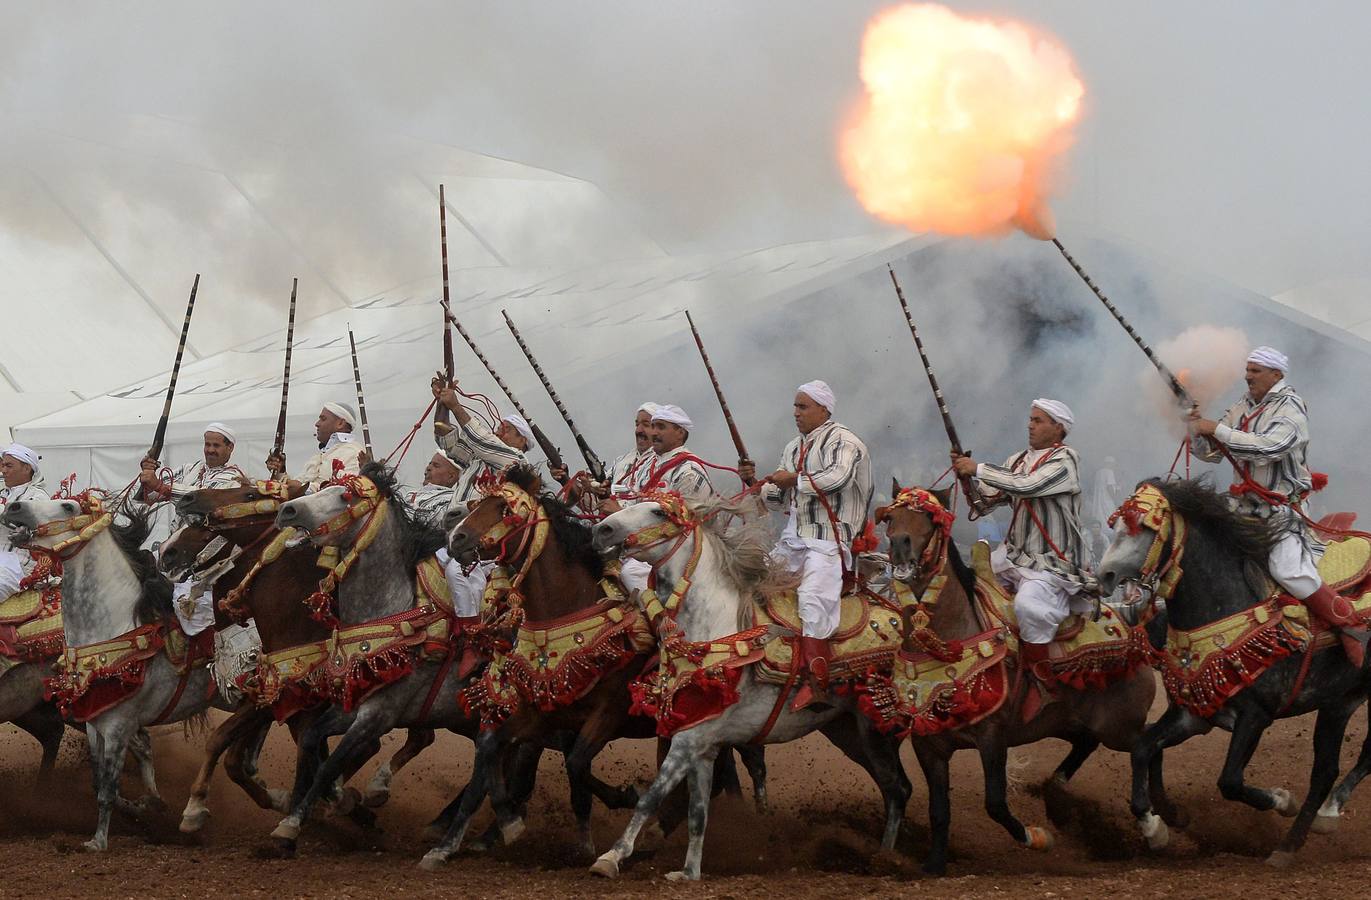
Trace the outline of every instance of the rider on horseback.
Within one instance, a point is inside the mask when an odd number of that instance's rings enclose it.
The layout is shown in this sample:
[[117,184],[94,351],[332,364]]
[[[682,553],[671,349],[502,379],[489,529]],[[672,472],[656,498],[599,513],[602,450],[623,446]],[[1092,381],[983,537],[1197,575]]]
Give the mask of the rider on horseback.
[[1189,422],[1197,455],[1209,462],[1220,461],[1222,445],[1240,465],[1228,499],[1233,510],[1273,521],[1283,529],[1283,536],[1270,552],[1268,573],[1286,592],[1309,608],[1314,615],[1340,632],[1341,643],[1350,661],[1359,668],[1364,660],[1367,640],[1371,636],[1348,602],[1322,581],[1316,564],[1324,549],[1297,511],[1314,484],[1306,462],[1309,428],[1305,403],[1284,379],[1289,367],[1288,356],[1266,345],[1253,350],[1247,359],[1245,375],[1248,391],[1218,422],[1201,417],[1197,409],[1191,412]]
[[[652,439],[652,417],[659,405],[648,400],[640,405],[635,413],[634,428],[635,448],[614,460],[607,478],[607,483],[596,488],[602,498],[597,505],[600,515],[610,515],[622,508],[619,500],[629,498],[641,492],[656,460],[656,453]],[[650,565],[640,560],[628,558],[621,561],[620,581],[630,589],[642,591],[646,588],[651,569]]]
[[980,497],[992,506],[1007,502],[1013,511],[1007,536],[991,556],[993,570],[1006,588],[1015,591],[1014,610],[1018,625],[1021,663],[1036,676],[1043,690],[1051,695],[1052,680],[1043,669],[1059,625],[1071,614],[1073,604],[1083,613],[1095,579],[1086,571],[1087,559],[1081,523],[1081,495],[1078,452],[1062,443],[1075,421],[1070,409],[1062,402],[1044,398],[1033,401],[1028,424],[1029,447],[998,466],[978,462],[969,456],[952,456],[957,475],[975,477]]
[[294,478],[286,474],[284,456],[270,454],[265,462],[268,470],[277,480],[302,482],[309,493],[317,491],[322,485],[335,477],[335,463],[342,466],[339,474],[358,475],[365,450],[354,434],[357,419],[352,407],[340,402],[328,402],[323,405],[315,424],[315,433],[319,451],[309,459],[298,477]]
[[[828,703],[829,639],[839,626],[845,564],[850,568],[852,541],[862,534],[873,491],[869,454],[862,440],[832,418],[837,399],[827,383],[815,380],[799,386],[794,399],[794,419],[800,434],[786,445],[778,469],[768,476],[759,496],[771,508],[787,510],[787,525],[771,557],[800,576],[797,597],[802,628],[797,663],[807,676],[791,707],[797,711],[815,703]],[[749,481],[754,475],[751,464],[740,465],[740,476]]]

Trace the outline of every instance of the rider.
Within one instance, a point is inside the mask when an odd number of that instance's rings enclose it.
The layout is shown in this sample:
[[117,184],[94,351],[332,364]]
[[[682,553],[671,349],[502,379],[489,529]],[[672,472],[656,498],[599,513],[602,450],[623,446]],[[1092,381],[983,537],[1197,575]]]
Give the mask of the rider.
[[[816,380],[798,386],[793,403],[793,417],[799,433],[782,451],[779,469],[767,476],[760,495],[768,507],[787,510],[787,524],[771,557],[801,577],[796,596],[802,628],[797,664],[808,676],[798,692],[791,708],[798,711],[813,703],[828,703],[829,638],[838,628],[845,567],[852,567],[851,542],[862,533],[873,491],[869,454],[862,440],[832,418],[836,404],[835,394],[825,382]],[[745,461],[739,465],[739,477],[749,483],[755,473],[753,464]]]
[[[649,415],[649,432],[653,454],[638,470],[646,469],[646,473],[640,475],[636,488],[639,492],[668,490],[676,492],[689,499],[703,499],[714,495],[714,490],[702,462],[685,446],[694,423],[681,407],[669,404],[655,405]],[[640,592],[647,589],[651,566],[640,560],[624,559],[619,579],[628,590]],[[609,515],[636,501],[626,496],[606,498],[598,507],[602,515]]]
[[[169,484],[158,477],[161,462],[146,456],[141,462],[139,499],[147,504],[168,499],[175,500],[187,493],[201,489],[215,489],[237,487],[246,476],[240,468],[230,462],[236,435],[231,427],[221,422],[212,422],[206,426],[203,435],[203,458],[184,463],[172,472]],[[180,519],[173,522],[172,530],[176,531]]]
[[[461,403],[456,380],[445,386],[442,379],[434,378],[431,384],[433,395],[451,412],[458,426],[437,439],[444,453],[455,462],[469,461],[454,486],[448,511],[464,514],[468,504],[477,498],[481,479],[492,477],[514,464],[528,465],[527,453],[535,441],[529,422],[517,414],[509,414],[503,417],[493,432],[482,420],[471,415]],[[464,628],[477,626],[480,620],[480,604],[489,574],[496,564],[492,561],[480,561],[467,573],[454,561],[445,567],[459,624]]]
[[[1060,401],[1042,398],[1032,402],[1028,423],[1029,448],[1009,458],[1003,466],[977,462],[970,455],[951,454],[956,475],[975,477],[980,498],[991,506],[1008,503],[1013,511],[1007,536],[991,555],[992,569],[1006,588],[1014,591],[1014,610],[1018,625],[1022,666],[1036,676],[1041,688],[1050,695],[1052,680],[1040,665],[1046,663],[1058,626],[1074,611],[1088,611],[1087,598],[1094,586],[1094,578],[1086,570],[1087,555],[1081,521],[1080,459],[1077,452],[1063,443],[1075,421],[1070,408]],[[1026,701],[1025,718],[1030,718],[1037,704],[1035,693]]]
[[[8,503],[24,500],[49,500],[38,466],[39,457],[31,448],[13,442],[0,453],[0,473],[3,477],[3,484],[0,488],[0,513]],[[10,550],[7,541],[3,541],[3,546],[0,550],[0,600],[18,591],[19,580],[33,572],[36,561],[29,551],[20,549]]]
[[[350,406],[341,402],[333,401],[324,404],[315,423],[315,436],[318,443],[318,452],[309,459],[298,477],[294,478],[286,474],[284,455],[270,454],[266,461],[267,470],[277,479],[304,485],[307,493],[312,493],[339,475],[358,475],[364,461],[365,449],[353,433],[357,422],[356,414]],[[340,465],[335,473],[335,462]]]
[[1197,409],[1190,413],[1189,424],[1195,438],[1193,449],[1202,458],[1215,463],[1221,459],[1220,446],[1227,449],[1238,467],[1228,500],[1233,510],[1271,521],[1283,533],[1269,555],[1268,569],[1272,579],[1325,623],[1338,630],[1349,661],[1361,668],[1369,633],[1348,602],[1322,581],[1316,564],[1324,549],[1297,510],[1312,488],[1312,477],[1305,461],[1310,432],[1305,402],[1285,380],[1290,364],[1285,354],[1264,345],[1253,350],[1247,359],[1245,376],[1248,392],[1217,422],[1201,417]]
[[637,492],[650,469],[655,456],[650,432],[652,416],[659,404],[649,401],[644,403],[635,411],[634,428],[635,448],[615,459],[610,470],[607,489],[610,496]]
[[441,527],[443,518],[450,503],[453,490],[462,473],[462,468],[452,461],[441,451],[436,451],[424,469],[424,482],[419,489],[407,492],[405,498],[416,519],[436,527]]

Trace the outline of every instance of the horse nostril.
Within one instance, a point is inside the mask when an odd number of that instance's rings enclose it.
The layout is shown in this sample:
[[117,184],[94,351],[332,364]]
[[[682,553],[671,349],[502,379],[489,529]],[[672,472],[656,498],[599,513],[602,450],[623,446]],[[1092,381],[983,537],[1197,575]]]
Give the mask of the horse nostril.
[[293,507],[287,506],[282,506],[278,511],[278,518],[287,521],[292,520],[297,517],[297,512]]

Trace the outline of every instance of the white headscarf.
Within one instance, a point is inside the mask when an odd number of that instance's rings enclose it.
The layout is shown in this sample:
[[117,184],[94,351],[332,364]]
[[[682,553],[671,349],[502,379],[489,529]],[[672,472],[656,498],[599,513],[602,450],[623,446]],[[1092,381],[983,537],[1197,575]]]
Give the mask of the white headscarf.
[[0,456],[9,456],[30,466],[33,471],[35,481],[38,476],[39,455],[30,448],[18,443],[12,443],[0,452]]
[[821,380],[812,380],[801,385],[797,388],[798,392],[803,393],[828,410],[831,416],[835,411],[836,401],[835,394],[827,383]]
[[1032,407],[1039,409],[1063,427],[1065,433],[1069,433],[1074,423],[1074,417],[1069,407],[1060,401],[1044,398],[1033,400]]
[[637,413],[642,412],[646,412],[651,417],[656,411],[659,405],[656,402],[648,401],[640,405],[635,412],[635,418]]
[[525,440],[528,448],[535,446],[536,441],[530,426],[526,419],[514,412],[503,417],[502,421],[513,426]]
[[220,434],[230,443],[236,444],[236,435],[233,429],[221,422],[211,422],[204,428],[205,432],[211,432]]
[[682,428],[688,430],[693,427],[693,422],[681,407],[670,404],[657,405],[651,414],[653,422],[661,421],[677,425]]
[[350,406],[337,401],[332,401],[324,404],[322,408],[346,422],[349,426],[356,427],[357,423],[356,415]]
[[1289,359],[1285,354],[1274,348],[1267,346],[1259,346],[1252,351],[1246,361],[1252,363],[1282,372],[1283,376],[1289,372]]

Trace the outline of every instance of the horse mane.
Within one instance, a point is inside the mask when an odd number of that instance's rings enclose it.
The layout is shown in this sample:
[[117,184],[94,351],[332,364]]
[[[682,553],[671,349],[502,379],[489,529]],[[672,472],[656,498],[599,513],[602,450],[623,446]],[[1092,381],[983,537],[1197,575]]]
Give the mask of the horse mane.
[[751,502],[747,499],[731,501],[717,496],[695,500],[687,499],[687,506],[702,523],[701,533],[714,544],[719,553],[721,567],[726,576],[745,594],[761,595],[794,586],[799,582],[772,561],[771,550],[774,542],[766,525],[759,517],[749,516]]
[[1175,513],[1182,516],[1193,526],[1219,532],[1223,542],[1245,560],[1265,568],[1272,548],[1282,537],[1282,529],[1270,521],[1235,512],[1230,509],[1223,495],[1215,491],[1209,478],[1204,476],[1197,479],[1164,480],[1155,478],[1140,482],[1153,485],[1165,496]]
[[361,476],[368,478],[376,487],[389,506],[398,528],[402,557],[411,571],[446,544],[446,536],[440,529],[416,517],[410,507],[396,493],[397,480],[394,470],[380,461],[366,463],[360,470]]
[[542,478],[535,467],[526,463],[515,463],[506,468],[502,473],[505,480],[514,484],[526,493],[537,497],[542,491]]
[[[537,497],[543,509],[547,514],[552,532],[570,561],[584,566],[597,580],[604,576],[604,559],[592,546],[593,532],[579,517],[572,507],[551,493],[543,493]],[[514,481],[521,489],[528,490],[520,482]],[[535,488],[539,478],[534,470]],[[515,468],[532,469],[525,466],[516,466]]]
[[974,601],[975,595],[975,574],[962,558],[956,544],[948,537],[948,560],[954,575],[964,590],[968,599]]
[[140,595],[135,607],[135,615],[140,626],[173,619],[172,584],[158,569],[154,555],[141,547],[151,531],[151,508],[139,509],[125,509],[122,514],[123,521],[117,518],[111,522],[108,532],[129,564],[140,587]]

